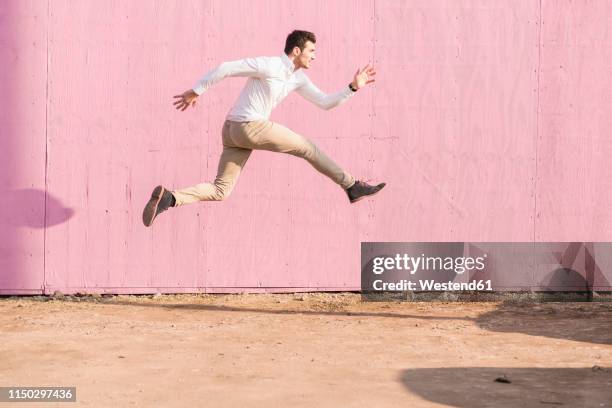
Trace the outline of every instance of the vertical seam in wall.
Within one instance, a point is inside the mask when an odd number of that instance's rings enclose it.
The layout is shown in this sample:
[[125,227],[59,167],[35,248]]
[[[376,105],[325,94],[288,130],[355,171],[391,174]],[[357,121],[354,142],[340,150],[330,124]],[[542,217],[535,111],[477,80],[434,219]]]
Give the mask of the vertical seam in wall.
[[539,0],[539,12],[538,35],[538,54],[537,77],[536,121],[535,159],[534,189],[534,207],[533,230],[533,242],[536,242],[536,234],[538,214],[537,200],[538,196],[537,185],[538,187],[538,154],[539,132],[540,99],[540,77],[541,55],[541,50],[542,46],[541,41],[541,36],[543,20],[542,13],[542,0]]
[[[370,146],[370,158],[369,156],[370,164],[370,170],[371,174],[374,173],[374,142],[375,138],[373,134],[374,132],[374,121],[376,113],[375,108],[375,92],[374,88],[370,88],[371,96],[371,104],[370,125],[370,136],[369,140]],[[373,0],[373,11],[372,15],[373,21],[372,52],[372,65],[376,68],[376,30],[377,26],[376,23],[377,17],[376,13],[377,9],[376,4],[376,0]],[[373,218],[375,212],[373,203],[369,208],[369,218]],[[366,237],[370,234],[366,233]]]
[[50,15],[50,1],[48,0],[47,3],[46,37],[46,73],[45,82],[46,86],[45,91],[45,155],[44,181],[45,185],[44,206],[44,217],[43,240],[43,294],[46,293],[47,286],[46,275],[46,255],[47,233],[47,209],[48,187],[47,183],[48,165],[48,121],[49,99],[49,37]]

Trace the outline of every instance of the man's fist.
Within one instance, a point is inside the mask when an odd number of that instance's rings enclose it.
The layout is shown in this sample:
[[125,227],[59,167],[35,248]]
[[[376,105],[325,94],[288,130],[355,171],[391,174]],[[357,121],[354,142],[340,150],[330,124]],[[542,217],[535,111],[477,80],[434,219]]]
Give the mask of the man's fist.
[[181,94],[173,96],[175,98],[179,98],[173,103],[178,111],[179,110],[183,111],[186,109],[191,105],[191,106],[195,107],[198,96],[192,89],[190,89]]

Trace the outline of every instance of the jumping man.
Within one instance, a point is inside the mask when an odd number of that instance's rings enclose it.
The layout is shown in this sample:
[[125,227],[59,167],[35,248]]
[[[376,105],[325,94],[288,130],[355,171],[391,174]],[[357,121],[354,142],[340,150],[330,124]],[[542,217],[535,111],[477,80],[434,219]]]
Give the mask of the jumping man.
[[158,214],[170,208],[200,201],[218,201],[227,198],[231,192],[243,167],[253,150],[264,150],[291,154],[305,159],[317,170],[328,177],[345,190],[351,203],[375,194],[385,187],[385,182],[374,186],[355,179],[328,157],[311,141],[283,126],[269,120],[270,113],[291,91],[295,91],[309,101],[323,109],[331,109],[351,98],[358,90],[375,81],[375,70],[370,64],[356,72],[353,81],[341,91],[327,95],[314,85],[302,69],[308,69],[315,58],[316,37],[312,32],[295,30],[287,36],[284,52],[280,57],[257,57],[222,63],[203,77],[193,88],[174,96],[176,109],[183,111],[190,106],[195,107],[197,98],[214,84],[227,77],[249,77],[237,101],[228,114],[222,130],[223,151],[220,158],[217,174],[213,183],[204,183],[170,192],[162,186],[155,187],[150,198],[143,211],[143,222],[146,227],[150,226]]

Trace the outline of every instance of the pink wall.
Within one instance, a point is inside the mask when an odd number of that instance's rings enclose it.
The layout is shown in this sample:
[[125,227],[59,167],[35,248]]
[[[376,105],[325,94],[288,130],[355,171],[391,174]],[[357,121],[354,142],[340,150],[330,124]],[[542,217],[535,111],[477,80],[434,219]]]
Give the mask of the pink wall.
[[[606,1],[428,1],[319,1],[309,2],[257,1],[12,1],[0,2],[0,47],[2,106],[0,113],[0,211],[0,293],[71,292],[81,291],[125,293],[305,289],[355,290],[359,287],[360,241],[612,241],[612,166],[607,162],[612,154],[612,65],[612,5]],[[377,84],[331,112],[320,110],[292,94],[271,117],[310,138],[356,176],[389,183],[377,198],[350,206],[343,192],[295,157],[255,151],[230,198],[226,202],[191,205],[163,214],[149,230],[143,227],[139,216],[153,186],[160,183],[175,189],[213,178],[221,149],[220,132],[223,120],[245,80],[236,78],[223,81],[203,96],[196,109],[178,113],[172,106],[172,96],[190,87],[201,75],[220,62],[248,56],[281,54],[286,34],[296,27],[317,33],[317,60],[308,75],[324,90],[335,91],[346,85],[357,67],[373,60],[378,71]]]
[[46,96],[47,24],[46,3],[27,1],[0,2],[0,293],[13,293],[18,294],[39,293],[43,290],[44,274],[45,212],[45,169],[47,100]]

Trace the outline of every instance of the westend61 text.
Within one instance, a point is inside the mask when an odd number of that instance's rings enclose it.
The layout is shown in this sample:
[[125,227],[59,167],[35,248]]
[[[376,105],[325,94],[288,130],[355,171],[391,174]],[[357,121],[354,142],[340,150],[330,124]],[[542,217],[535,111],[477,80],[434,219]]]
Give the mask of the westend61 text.
[[437,282],[434,280],[419,280],[418,283],[408,280],[402,280],[394,282],[385,282],[381,280],[375,280],[373,283],[373,289],[380,291],[450,291],[454,290],[473,291],[492,291],[491,280],[476,280],[468,282],[454,282],[450,281],[446,282]]

